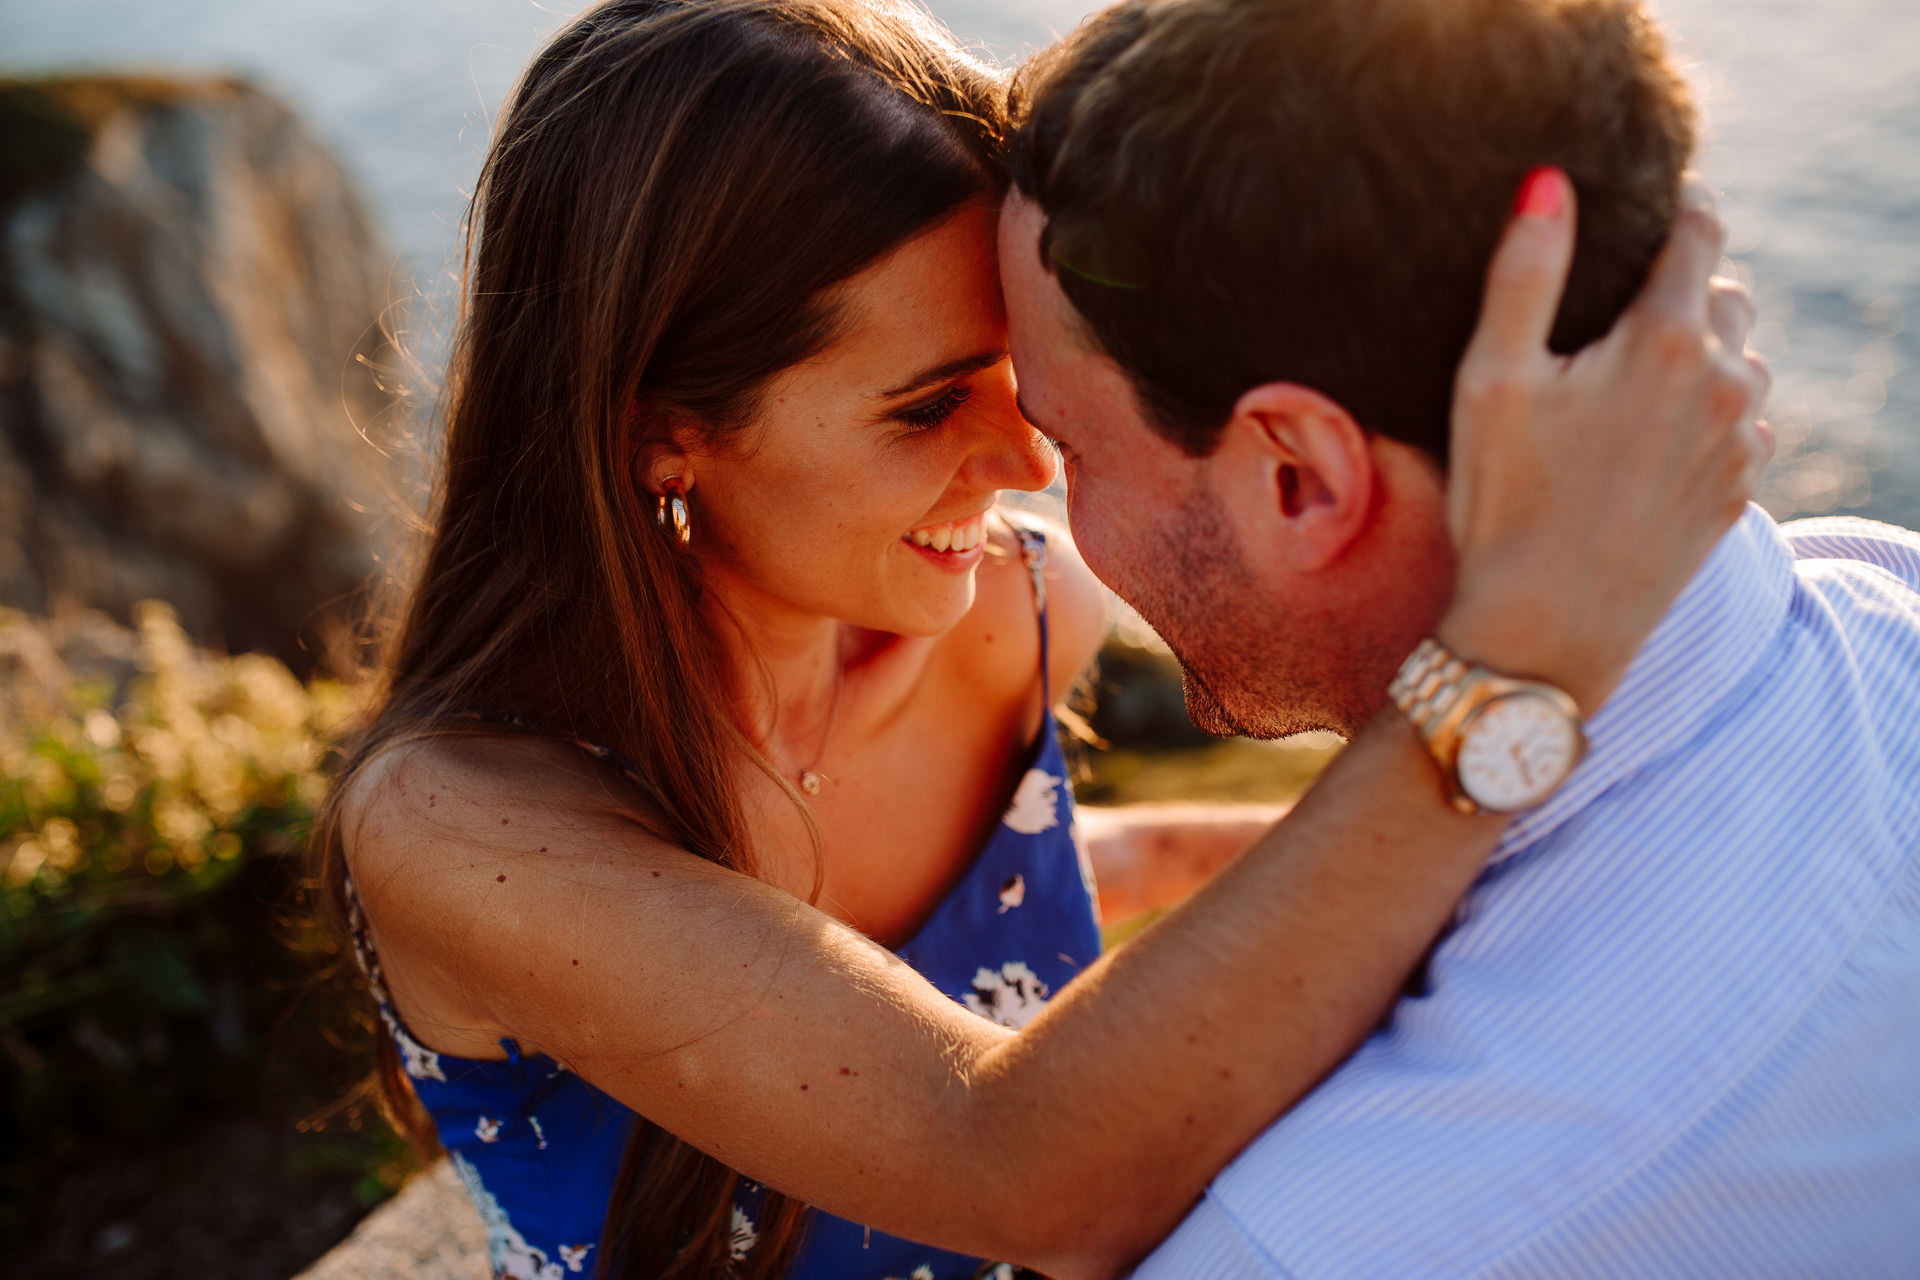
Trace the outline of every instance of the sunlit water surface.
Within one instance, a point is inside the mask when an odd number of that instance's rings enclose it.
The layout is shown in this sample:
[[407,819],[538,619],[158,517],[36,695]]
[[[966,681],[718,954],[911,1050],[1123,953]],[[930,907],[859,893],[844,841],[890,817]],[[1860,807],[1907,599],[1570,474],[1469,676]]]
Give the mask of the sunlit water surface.
[[[1849,511],[1920,526],[1920,172],[1920,7],[1911,0],[1652,0],[1687,59],[1706,104],[1710,137],[1703,167],[1724,192],[1736,264],[1754,286],[1763,316],[1756,340],[1779,377],[1772,411],[1784,448],[1764,499],[1779,515]],[[292,101],[339,150],[376,205],[402,275],[414,276],[429,303],[442,302],[466,191],[482,154],[491,113],[540,39],[582,5],[562,0],[274,0],[0,0],[0,64],[13,68],[136,65],[247,71]],[[932,7],[958,31],[1002,59],[1016,59],[1087,12],[1076,0],[943,0]],[[430,320],[444,305],[413,308],[422,348],[433,349]]]

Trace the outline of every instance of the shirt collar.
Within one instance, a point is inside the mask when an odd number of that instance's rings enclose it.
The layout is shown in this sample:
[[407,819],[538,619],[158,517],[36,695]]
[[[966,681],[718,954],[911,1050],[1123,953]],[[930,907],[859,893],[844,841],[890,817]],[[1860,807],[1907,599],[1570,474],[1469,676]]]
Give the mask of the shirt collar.
[[1756,504],[1726,534],[1650,635],[1609,700],[1587,724],[1589,750],[1582,763],[1547,803],[1515,821],[1492,856],[1495,863],[1538,843],[1630,775],[1660,760],[1695,736],[1703,722],[1753,671],[1786,618],[1794,588],[1793,553],[1775,522]]

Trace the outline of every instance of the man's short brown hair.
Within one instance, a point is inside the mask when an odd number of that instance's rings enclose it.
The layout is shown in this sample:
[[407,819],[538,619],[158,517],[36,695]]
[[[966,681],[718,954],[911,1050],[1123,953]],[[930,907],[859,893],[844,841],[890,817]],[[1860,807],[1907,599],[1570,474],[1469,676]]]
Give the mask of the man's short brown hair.
[[1553,164],[1570,174],[1580,199],[1577,257],[1551,345],[1567,353],[1603,336],[1641,286],[1676,217],[1681,180],[1695,144],[1695,108],[1656,28],[1635,0],[1128,0],[1099,14],[1024,70],[1016,92],[1026,119],[1014,151],[1014,182],[1047,216],[1041,252],[1102,349],[1128,372],[1152,422],[1192,455],[1210,454],[1240,395],[1263,382],[1301,382],[1339,401],[1365,427],[1446,458],[1452,378],[1477,316],[1486,267],[1526,172]]

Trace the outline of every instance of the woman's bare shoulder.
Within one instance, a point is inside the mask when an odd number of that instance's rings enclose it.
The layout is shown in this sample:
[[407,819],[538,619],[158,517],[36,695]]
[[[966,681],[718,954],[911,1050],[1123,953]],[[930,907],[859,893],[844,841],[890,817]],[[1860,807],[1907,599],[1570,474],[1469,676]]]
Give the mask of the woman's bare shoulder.
[[[768,991],[805,988],[834,1008],[868,997],[837,987],[831,975],[853,969],[870,976],[894,963],[873,944],[774,886],[688,853],[648,829],[605,781],[564,755],[565,744],[447,738],[394,749],[366,768],[357,818],[364,832],[348,847],[354,878],[391,991],[409,1028],[429,1047],[476,1057],[507,1036],[527,1052],[545,1053],[611,1090],[638,1110],[660,1101],[661,1093],[721,1079],[701,1064],[723,1048],[713,1037],[716,1023],[738,1018]],[[804,971],[809,956],[822,971]]]
[[[949,637],[959,669],[965,671],[971,688],[1005,686],[1011,696],[1028,688],[1039,662],[1038,627],[1032,579],[1017,536],[1004,526],[991,530],[987,556],[977,573],[975,607]],[[1106,591],[1085,564],[1066,529],[1058,523],[1022,511],[1013,518],[1046,535],[1045,591],[1049,637],[1050,681],[1057,698],[1063,698],[1087,668],[1104,637],[1109,623],[1109,599]]]
[[618,823],[642,838],[655,827],[642,799],[612,770],[570,743],[533,735],[498,733],[449,733],[404,740],[381,748],[342,783],[342,836],[351,861],[383,861],[399,855],[445,857],[451,852],[480,848],[509,853],[524,846],[523,832],[560,825],[572,828]]
[[1092,663],[1112,626],[1112,598],[1106,586],[1092,573],[1065,525],[1043,520],[1040,525],[1047,535],[1048,555],[1046,575],[1051,641],[1052,684],[1058,698],[1064,698]]
[[471,895],[496,896],[487,886],[519,872],[549,872],[562,866],[572,880],[604,874],[638,858],[671,852],[671,846],[654,834],[642,808],[611,772],[568,743],[532,736],[456,733],[406,740],[381,749],[343,783],[341,844],[366,907],[381,924],[392,925],[413,914],[463,911]]
[[[1105,637],[1110,623],[1110,597],[1085,563],[1064,524],[1021,511],[1015,518],[1024,526],[1040,531],[1046,538],[1045,597],[1050,645],[1050,681],[1057,697],[1064,697],[1090,664]],[[1000,529],[991,543],[996,554],[980,572],[976,611],[990,626],[990,634],[1035,637],[1020,648],[1022,653],[1032,652],[1030,660],[1014,669],[1029,670],[1038,662],[1036,608],[1031,577],[1015,534]],[[1001,662],[1008,656],[1004,650],[992,656]]]
[[[579,991],[580,968],[604,960],[606,949],[649,939],[670,954],[688,922],[739,899],[743,877],[684,851],[661,836],[612,773],[568,743],[487,735],[454,735],[410,741],[384,750],[357,770],[343,799],[342,848],[391,988],[417,1035],[452,1026],[476,1043],[511,1034],[529,1046],[552,1039],[548,1018],[583,1009],[557,993]],[[621,903],[621,929],[613,934],[592,927],[599,905]]]

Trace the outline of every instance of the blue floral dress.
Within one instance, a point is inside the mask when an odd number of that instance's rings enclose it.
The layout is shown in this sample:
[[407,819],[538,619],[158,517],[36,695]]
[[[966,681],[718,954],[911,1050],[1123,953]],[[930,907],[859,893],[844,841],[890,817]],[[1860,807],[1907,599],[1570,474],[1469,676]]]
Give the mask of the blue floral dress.
[[[391,1005],[349,884],[356,941],[386,1028],[399,1047],[405,1070],[485,1223],[494,1275],[513,1280],[552,1280],[593,1272],[611,1193],[636,1114],[547,1056],[522,1054],[512,1039],[502,1040],[506,1061],[466,1060],[426,1049],[409,1034]],[[1048,710],[1008,810],[966,872],[898,954],[944,993],[982,1017],[1013,1029],[1026,1025],[1061,986],[1096,958],[1101,947],[1091,875],[1072,838],[1072,801],[1054,719]],[[1012,1268],[912,1243],[822,1212],[815,1212],[791,1280],[958,1280],[1013,1276]],[[744,1261],[755,1247],[760,1189],[748,1184],[733,1208],[732,1256]],[[1044,681],[1047,649],[1042,536],[1019,530],[1038,605]],[[625,763],[605,749],[581,744],[621,768]]]

